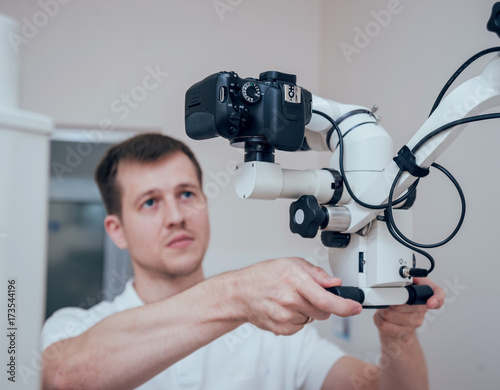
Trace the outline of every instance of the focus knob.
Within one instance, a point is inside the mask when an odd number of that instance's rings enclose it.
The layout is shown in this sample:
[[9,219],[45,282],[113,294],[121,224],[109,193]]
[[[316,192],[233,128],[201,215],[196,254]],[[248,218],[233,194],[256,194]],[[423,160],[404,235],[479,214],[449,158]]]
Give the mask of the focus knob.
[[500,38],[500,3],[498,2],[494,4],[490,18],[487,24],[487,29],[492,32],[495,32]]
[[314,238],[320,228],[326,227],[329,219],[328,214],[325,208],[320,206],[316,198],[311,195],[304,195],[290,205],[290,230],[294,233],[298,234],[305,238]]

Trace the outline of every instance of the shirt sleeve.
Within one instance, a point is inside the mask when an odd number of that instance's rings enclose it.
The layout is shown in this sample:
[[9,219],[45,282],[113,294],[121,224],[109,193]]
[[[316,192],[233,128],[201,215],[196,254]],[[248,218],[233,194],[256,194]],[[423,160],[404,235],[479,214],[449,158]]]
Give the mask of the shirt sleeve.
[[338,360],[347,354],[343,350],[333,343],[326,339],[322,338],[318,335],[317,330],[312,326],[307,326],[299,333],[302,333],[301,355],[296,372],[296,381],[299,389],[315,390],[319,390],[323,384],[329,371]]
[[63,308],[55,312],[45,323],[42,329],[41,338],[41,346],[43,350],[53,343],[73,337],[77,337],[108,316],[136,307],[143,305],[143,303],[138,296],[133,287],[133,278],[127,282],[127,283],[124,291],[112,301],[103,301],[89,309],[85,309],[74,307]]
[[108,302],[102,302],[88,310],[72,307],[64,308],[57,311],[46,321],[42,329],[41,336],[41,345],[42,351],[53,343],[66,339],[79,336],[100,321],[114,312],[112,304]]

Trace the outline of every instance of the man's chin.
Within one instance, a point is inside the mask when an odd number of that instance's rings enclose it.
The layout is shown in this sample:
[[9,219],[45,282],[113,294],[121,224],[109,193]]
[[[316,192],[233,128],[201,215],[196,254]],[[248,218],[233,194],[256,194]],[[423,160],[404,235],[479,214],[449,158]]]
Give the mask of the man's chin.
[[202,260],[197,257],[193,258],[192,256],[184,256],[179,258],[174,261],[172,259],[168,259],[163,263],[165,271],[173,277],[187,277],[200,271],[201,270]]

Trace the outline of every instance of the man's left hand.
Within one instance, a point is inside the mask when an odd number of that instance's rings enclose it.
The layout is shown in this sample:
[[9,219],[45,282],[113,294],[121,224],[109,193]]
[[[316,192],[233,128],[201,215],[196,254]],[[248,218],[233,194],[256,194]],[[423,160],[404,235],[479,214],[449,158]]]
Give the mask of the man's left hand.
[[380,333],[381,337],[395,338],[395,339],[411,335],[423,322],[426,313],[428,309],[438,309],[443,305],[445,297],[444,290],[428,278],[413,278],[414,285],[427,285],[431,287],[433,291],[433,296],[428,299],[426,305],[398,305],[383,309],[379,309],[374,316],[374,321]]

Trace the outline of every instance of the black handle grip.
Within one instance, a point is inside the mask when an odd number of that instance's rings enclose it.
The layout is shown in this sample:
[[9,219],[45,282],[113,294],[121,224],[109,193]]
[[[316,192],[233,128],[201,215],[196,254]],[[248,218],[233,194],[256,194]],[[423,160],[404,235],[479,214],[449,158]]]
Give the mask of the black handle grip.
[[[409,296],[406,304],[411,305],[425,305],[428,299],[433,295],[433,291],[431,287],[426,285],[411,285],[404,287],[407,289]],[[353,300],[363,304],[365,297],[363,290],[357,287],[349,286],[334,287],[326,288],[326,290],[340,297]],[[375,306],[367,306],[373,308],[378,308]]]
[[409,285],[411,286],[406,286],[409,296],[407,303],[409,305],[415,305],[426,304],[427,300],[433,295],[433,291],[431,287],[427,285]]
[[334,287],[326,288],[326,290],[334,294],[343,298],[350,299],[358,302],[361,304],[364,302],[365,298],[364,292],[360,289],[356,287],[347,286],[345,287]]

